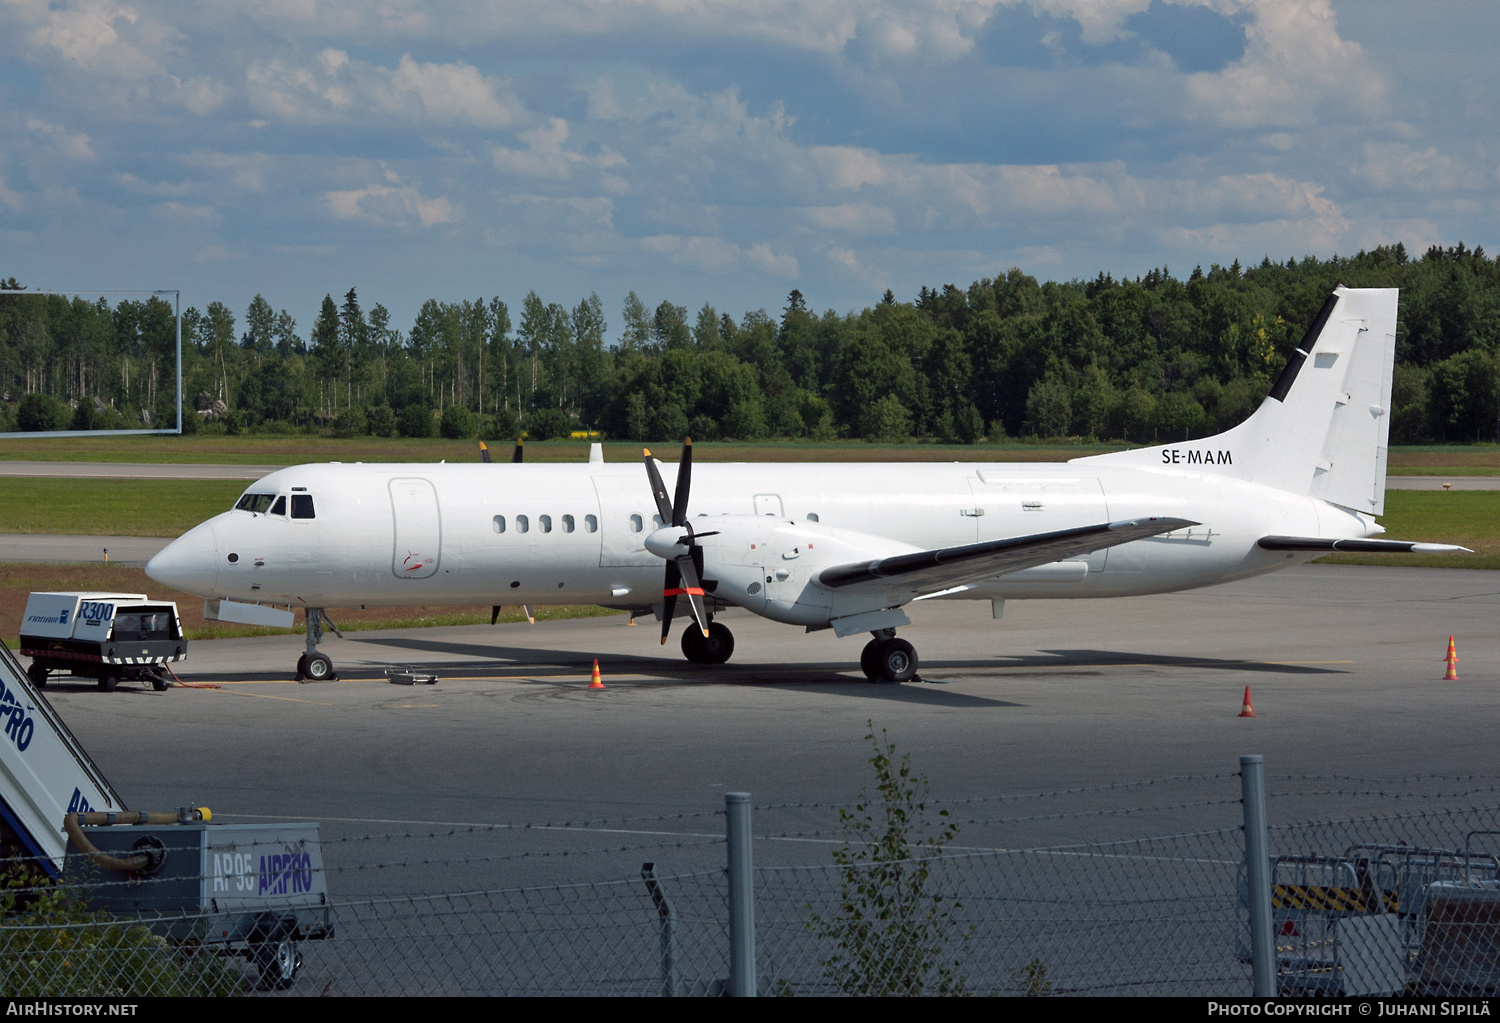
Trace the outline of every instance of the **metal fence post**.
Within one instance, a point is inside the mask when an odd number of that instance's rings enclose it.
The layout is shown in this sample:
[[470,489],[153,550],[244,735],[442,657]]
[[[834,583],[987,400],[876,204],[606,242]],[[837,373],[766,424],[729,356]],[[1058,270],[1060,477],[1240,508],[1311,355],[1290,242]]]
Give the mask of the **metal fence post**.
[[753,997],[757,992],[753,890],[750,793],[725,793],[728,859],[730,952],[730,996]]
[[660,966],[661,972],[661,997],[674,997],[677,993],[675,930],[675,909],[655,875],[654,862],[645,862],[641,872],[659,916]]
[[1272,917],[1272,888],[1268,849],[1263,755],[1246,755],[1240,757],[1243,819],[1245,838],[1246,873],[1249,898],[1249,920],[1251,936],[1253,995],[1257,997],[1273,997],[1276,993],[1277,966]]

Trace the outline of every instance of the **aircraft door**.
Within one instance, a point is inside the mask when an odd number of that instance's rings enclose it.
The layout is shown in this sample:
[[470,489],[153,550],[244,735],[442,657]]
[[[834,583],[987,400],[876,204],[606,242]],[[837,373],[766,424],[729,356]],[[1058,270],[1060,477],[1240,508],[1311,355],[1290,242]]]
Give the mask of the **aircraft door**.
[[441,548],[441,517],[436,493],[432,483],[424,478],[395,478],[389,482],[394,524],[394,544],[392,570],[396,578],[417,579],[430,577],[438,571]]

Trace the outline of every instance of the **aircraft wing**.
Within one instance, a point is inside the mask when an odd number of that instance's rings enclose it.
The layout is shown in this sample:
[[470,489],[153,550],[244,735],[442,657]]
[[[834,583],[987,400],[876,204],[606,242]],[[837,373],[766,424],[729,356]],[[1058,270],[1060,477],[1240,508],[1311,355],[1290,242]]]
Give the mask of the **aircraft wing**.
[[896,555],[872,561],[831,567],[821,571],[818,581],[829,588],[887,591],[897,587],[921,594],[1010,573],[1199,524],[1179,518],[1149,517],[1073,528],[926,551]]
[[1297,552],[1415,553],[1474,552],[1470,549],[1456,545],[1397,540],[1324,538],[1283,536],[1268,536],[1260,539],[1257,543],[1260,548],[1267,550]]

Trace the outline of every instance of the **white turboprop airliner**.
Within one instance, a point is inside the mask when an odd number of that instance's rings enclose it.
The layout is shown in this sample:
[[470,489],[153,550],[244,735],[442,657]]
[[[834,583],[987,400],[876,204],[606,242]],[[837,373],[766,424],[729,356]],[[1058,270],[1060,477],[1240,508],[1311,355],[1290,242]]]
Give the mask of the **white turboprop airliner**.
[[298,677],[332,678],[333,663],[317,649],[326,608],[357,606],[594,603],[658,616],[664,644],[674,615],[692,617],[681,642],[689,661],[714,665],[730,658],[734,637],[713,615],[727,606],[840,637],[871,632],[860,665],[871,679],[910,681],[918,670],[915,650],[894,631],[909,622],[902,605],[928,598],[991,600],[997,618],[1006,599],[1128,596],[1199,587],[1264,573],[1336,550],[1396,552],[1464,550],[1454,546],[1378,539],[1383,504],[1398,291],[1340,289],[1330,296],[1260,408],[1240,426],[1217,436],[1054,463],[850,464],[708,464],[692,467],[690,440],[679,465],[604,463],[596,453],[587,464],[308,464],[272,472],[251,486],[233,508],[183,534],[148,563],[146,573],[162,584],[206,597],[214,618],[291,624],[291,608],[305,608],[309,634]]

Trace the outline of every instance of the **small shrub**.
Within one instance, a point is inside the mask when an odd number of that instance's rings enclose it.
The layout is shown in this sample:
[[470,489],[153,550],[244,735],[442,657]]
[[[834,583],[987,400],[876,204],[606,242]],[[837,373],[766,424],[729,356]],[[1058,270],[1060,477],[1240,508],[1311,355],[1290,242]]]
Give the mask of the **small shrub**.
[[435,434],[435,424],[431,411],[424,405],[409,405],[401,412],[398,422],[398,431],[401,437],[410,438],[429,438]]
[[397,424],[395,413],[389,406],[381,405],[372,408],[368,411],[366,425],[368,432],[372,435],[380,437],[390,437],[395,435]]
[[[875,799],[863,792],[852,811],[840,807],[839,818],[845,841],[832,853],[840,874],[838,915],[828,919],[814,913],[809,926],[835,950],[819,963],[844,993],[857,996],[965,995],[966,991],[957,960],[947,959],[956,922],[952,913],[963,906],[937,891],[942,852],[961,830],[944,809],[929,821],[926,808],[927,778],[912,775],[909,753],[896,762],[895,749],[883,729],[877,740],[872,721],[866,739],[874,745]],[[966,933],[958,938],[967,945]]]
[[0,898],[0,997],[118,998],[227,996],[241,993],[245,984],[233,963],[211,953],[185,954],[139,923],[111,919],[106,913],[90,911],[74,889],[32,886],[38,883],[36,876],[14,869],[6,873]]
[[49,396],[41,393],[33,393],[23,396],[19,404],[17,415],[19,430],[27,432],[47,431],[61,429],[66,420],[66,407]]
[[364,435],[367,429],[367,419],[365,411],[362,406],[354,405],[348,405],[338,411],[331,423],[333,435],[340,438],[349,438]]
[[440,432],[443,437],[449,439],[466,439],[475,437],[476,431],[474,416],[466,407],[455,405],[448,405],[442,412],[440,427]]

